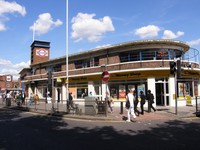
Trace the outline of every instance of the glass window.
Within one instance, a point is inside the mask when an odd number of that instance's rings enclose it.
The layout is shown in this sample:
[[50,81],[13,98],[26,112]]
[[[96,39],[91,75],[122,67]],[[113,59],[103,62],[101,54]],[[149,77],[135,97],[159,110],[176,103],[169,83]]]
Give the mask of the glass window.
[[120,56],[120,62],[128,62],[129,61],[128,56],[128,52],[122,52],[124,53],[120,53],[119,58]]
[[182,97],[183,95],[183,97],[186,96],[193,96],[192,87],[192,83],[190,82],[179,82],[178,85],[178,96]]
[[145,51],[141,51],[142,59],[143,60],[154,60],[155,58],[155,50],[143,50]]
[[61,71],[61,64],[58,64],[54,66],[54,72],[58,72]]
[[139,61],[140,59],[140,51],[136,50],[138,51],[132,51],[130,54],[130,61]]

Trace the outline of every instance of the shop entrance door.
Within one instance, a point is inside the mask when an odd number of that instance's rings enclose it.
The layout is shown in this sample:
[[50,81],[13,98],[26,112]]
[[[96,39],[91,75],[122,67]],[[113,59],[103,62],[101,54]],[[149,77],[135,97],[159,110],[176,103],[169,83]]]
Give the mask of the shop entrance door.
[[166,89],[168,88],[167,83],[163,82],[159,83],[156,83],[156,98],[155,96],[156,100],[156,105],[164,106],[168,106],[169,104],[169,97],[167,93],[168,90]]

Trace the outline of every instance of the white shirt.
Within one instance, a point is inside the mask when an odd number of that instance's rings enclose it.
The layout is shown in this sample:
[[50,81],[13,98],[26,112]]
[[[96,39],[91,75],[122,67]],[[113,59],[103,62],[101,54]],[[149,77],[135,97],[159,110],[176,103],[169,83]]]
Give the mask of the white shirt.
[[6,96],[7,98],[11,98],[11,97],[10,93],[7,93]]

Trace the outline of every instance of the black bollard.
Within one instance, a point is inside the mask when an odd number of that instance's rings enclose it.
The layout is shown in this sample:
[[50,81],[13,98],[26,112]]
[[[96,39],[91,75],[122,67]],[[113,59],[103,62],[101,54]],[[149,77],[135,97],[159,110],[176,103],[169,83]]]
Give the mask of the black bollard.
[[150,103],[148,100],[148,113],[150,113],[151,112]]
[[123,102],[120,102],[120,114],[123,114]]

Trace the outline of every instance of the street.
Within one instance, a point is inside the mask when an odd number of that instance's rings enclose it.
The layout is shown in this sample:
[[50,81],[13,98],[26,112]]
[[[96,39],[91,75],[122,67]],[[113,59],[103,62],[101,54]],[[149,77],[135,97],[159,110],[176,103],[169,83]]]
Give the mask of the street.
[[177,149],[198,149],[200,146],[200,118],[191,119],[171,120],[138,121],[129,123],[127,122],[118,122],[92,121],[73,119],[69,119],[44,115],[41,115],[29,112],[24,112],[16,110],[0,108],[0,150],[46,150],[60,150],[65,149],[69,150],[84,149],[118,149],[164,149],[168,150]]

